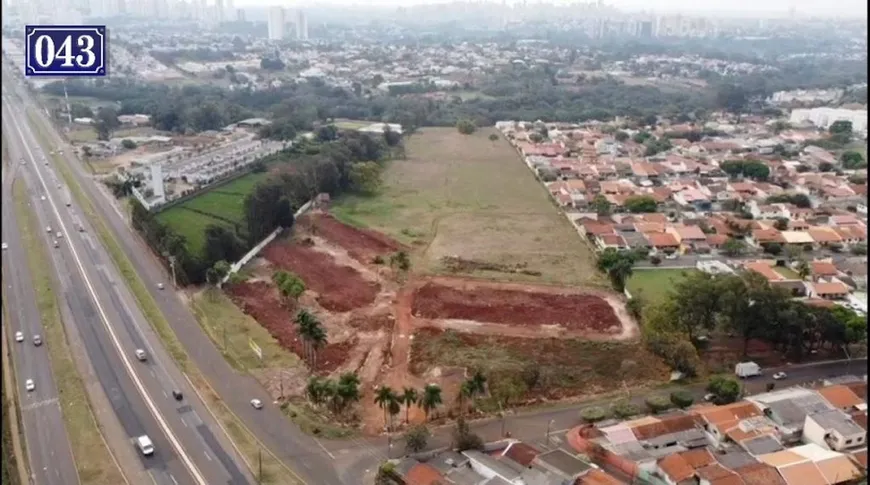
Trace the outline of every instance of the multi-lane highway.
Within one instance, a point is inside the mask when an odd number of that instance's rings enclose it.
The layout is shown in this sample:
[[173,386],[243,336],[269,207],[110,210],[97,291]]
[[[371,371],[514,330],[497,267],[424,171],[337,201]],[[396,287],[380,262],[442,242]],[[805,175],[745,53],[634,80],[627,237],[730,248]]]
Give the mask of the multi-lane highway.
[[[51,160],[27,125],[26,110],[19,96],[3,94],[3,125],[10,156],[14,160],[24,157],[23,175],[30,189],[31,200],[41,224],[63,235],[43,233],[53,246],[56,239],[59,247],[51,249],[51,262],[60,285],[57,291],[65,323],[71,322],[82,337],[86,351],[97,377],[129,439],[124,445],[134,447],[134,438],[147,433],[157,449],[152,456],[138,455],[155,483],[171,485],[253,484],[249,471],[172,360],[162,348],[98,238],[94,237],[89,223],[73,200],[69,207],[62,195],[66,189],[61,179],[52,169]],[[136,349],[144,349],[149,357],[142,363],[133,356]],[[11,86],[4,75],[4,90],[16,91],[19,86]],[[173,390],[181,391],[181,401],[173,398]],[[16,369],[20,376],[27,373],[28,369]],[[84,231],[76,230],[79,223]]]
[[[11,348],[14,367],[18,372],[17,381],[21,407],[21,417],[33,483],[52,485],[78,484],[78,478],[71,447],[64,423],[56,386],[46,345],[37,346],[32,342],[35,335],[44,336],[41,316],[36,304],[37,299],[28,269],[26,252],[22,245],[12,198],[12,185],[22,166],[18,159],[11,159],[2,176],[2,224],[3,242],[9,246],[2,254],[2,278],[9,319],[4,325]],[[28,393],[24,387],[27,379],[33,379],[36,388]],[[20,331],[24,338],[24,342],[16,342],[14,335]]]
[[[160,290],[152,283],[149,290],[189,355],[227,405],[262,442],[272,452],[304,481],[311,485],[357,485],[361,477],[354,474],[337,474],[335,457],[314,438],[306,434],[287,419],[277,407],[267,405],[262,410],[254,410],[248,402],[255,397],[267,404],[273,400],[253,377],[235,372],[203,331],[185,303],[173,292]],[[94,207],[113,232],[139,275],[147,282],[167,281],[166,272],[145,243],[134,233],[109,197],[84,170],[70,149],[66,149],[64,156],[79,185],[93,202]],[[65,144],[42,113],[37,113],[44,128],[51,131],[53,147],[42,147],[52,149]],[[36,140],[23,106],[16,115],[23,130],[31,132],[29,139]],[[374,464],[386,457],[382,452],[372,449],[367,451]],[[34,106],[27,91],[16,86],[17,97]],[[367,443],[356,443],[363,448],[368,449]]]

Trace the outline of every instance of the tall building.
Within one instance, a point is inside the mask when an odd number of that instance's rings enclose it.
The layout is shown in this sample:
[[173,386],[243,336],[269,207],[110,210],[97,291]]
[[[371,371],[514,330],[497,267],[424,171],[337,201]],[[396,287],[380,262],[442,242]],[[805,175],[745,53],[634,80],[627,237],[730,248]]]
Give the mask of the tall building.
[[235,14],[235,20],[238,22],[244,22],[246,21],[246,17],[245,10],[243,9],[236,9]]
[[215,20],[219,23],[223,22],[225,17],[225,8],[223,0],[216,0],[215,7],[215,14],[216,18]]
[[297,10],[296,21],[296,39],[304,41],[308,40],[308,29],[307,18],[304,12],[300,9],[301,10]]
[[282,7],[270,7],[268,14],[268,19],[267,23],[268,29],[268,40],[282,40],[284,37],[284,29],[285,25],[284,10]]

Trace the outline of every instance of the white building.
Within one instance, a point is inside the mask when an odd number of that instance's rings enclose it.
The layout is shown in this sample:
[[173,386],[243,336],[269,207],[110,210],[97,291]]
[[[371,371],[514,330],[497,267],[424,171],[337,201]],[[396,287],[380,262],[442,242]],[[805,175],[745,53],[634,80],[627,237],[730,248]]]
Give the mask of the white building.
[[820,107],[822,108],[804,109],[796,109],[791,112],[790,123],[795,124],[799,124],[807,121],[820,128],[827,129],[836,121],[851,121],[853,132],[866,134],[867,128],[867,118],[868,114],[866,110],[855,110]]
[[164,180],[162,166],[160,163],[153,163],[149,166],[151,174],[151,188],[153,192],[153,197],[160,202],[165,201]]
[[268,14],[268,40],[282,40],[284,37],[285,22],[284,9],[281,7],[270,7]]

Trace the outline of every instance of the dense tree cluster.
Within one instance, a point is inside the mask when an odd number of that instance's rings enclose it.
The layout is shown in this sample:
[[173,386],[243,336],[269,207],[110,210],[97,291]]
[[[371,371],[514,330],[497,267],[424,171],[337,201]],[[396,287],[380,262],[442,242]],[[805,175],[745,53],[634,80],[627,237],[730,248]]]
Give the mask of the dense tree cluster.
[[732,177],[742,176],[756,180],[763,181],[767,180],[770,174],[770,169],[764,162],[756,160],[726,160],[720,164],[720,169]]
[[211,225],[206,228],[204,248],[190,248],[184,238],[157,220],[156,216],[134,200],[132,212],[133,225],[159,254],[175,257],[177,275],[180,285],[203,283],[210,269],[219,261],[236,261],[248,250],[277,227],[291,227],[294,222],[294,213],[304,204],[322,192],[337,195],[349,192],[368,192],[379,183],[381,165],[389,155],[387,144],[384,139],[354,132],[339,132],[333,141],[299,142],[291,148],[270,156],[262,161],[262,165],[274,167],[271,176],[256,186],[244,201],[245,222],[232,228],[222,225]]
[[741,337],[744,342],[744,356],[751,338],[765,340],[778,350],[798,361],[811,351],[827,346],[837,348],[866,340],[866,324],[855,312],[844,307],[827,308],[808,305],[801,301],[793,299],[791,294],[780,287],[772,286],[759,274],[752,272],[736,275],[713,276],[700,272],[693,272],[677,283],[668,297],[660,303],[644,309],[643,316],[646,341],[650,349],[665,359],[672,367],[689,374],[697,373],[699,360],[695,347],[700,336],[707,335],[717,329],[729,331]]

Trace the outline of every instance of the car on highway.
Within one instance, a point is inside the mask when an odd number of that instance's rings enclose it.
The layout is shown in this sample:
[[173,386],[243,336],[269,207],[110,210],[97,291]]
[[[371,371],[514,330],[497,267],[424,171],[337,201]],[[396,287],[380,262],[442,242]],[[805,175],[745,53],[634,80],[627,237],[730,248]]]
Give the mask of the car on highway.
[[35,389],[35,385],[33,379],[27,379],[25,383],[25,387],[26,391],[30,392],[34,390]]
[[41,201],[45,201],[46,199],[47,198],[43,195],[40,197]]
[[784,372],[777,372],[772,376],[774,380],[781,380],[786,378],[787,376],[788,375]]
[[59,242],[58,240],[54,240],[54,246],[55,248],[59,248]]
[[19,331],[18,330],[15,334],[15,338],[16,342],[22,342],[24,341],[24,337],[23,332]]
[[146,352],[142,349],[137,349],[135,350],[135,354],[136,358],[140,361],[144,361],[147,360],[147,356]]
[[49,226],[46,227],[46,232],[50,234],[52,232],[52,228]]
[[252,399],[250,402],[253,408],[258,409],[262,409],[263,405],[261,401],[260,400],[255,398],[256,399]]
[[158,283],[157,285],[158,289],[163,290],[164,288],[164,284],[162,283]]
[[4,242],[2,244],[2,248],[3,250],[7,250],[8,248],[8,244]]
[[175,400],[179,401],[183,400],[183,394],[178,390],[172,390],[172,395]]
[[154,447],[152,442],[147,435],[143,435],[136,438],[136,443],[142,454],[146,456],[152,455],[154,451]]
[[41,336],[38,334],[37,334],[33,336],[33,342],[34,346],[40,346],[42,343],[43,342]]
[[56,232],[56,238],[60,239],[61,237],[62,239],[63,235],[60,231]]
[[703,399],[708,402],[712,401],[715,397],[716,396],[712,393],[709,393],[705,394]]

